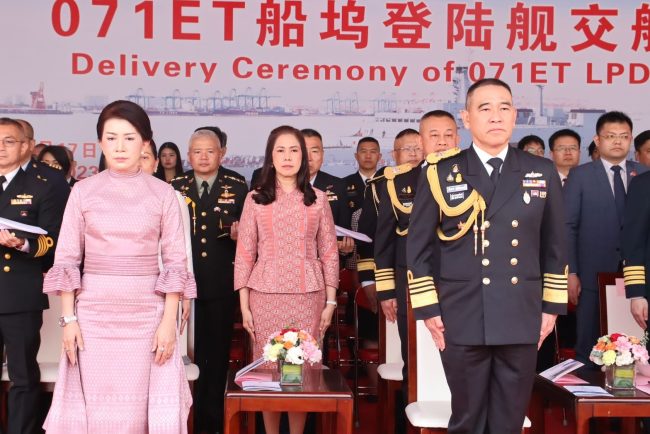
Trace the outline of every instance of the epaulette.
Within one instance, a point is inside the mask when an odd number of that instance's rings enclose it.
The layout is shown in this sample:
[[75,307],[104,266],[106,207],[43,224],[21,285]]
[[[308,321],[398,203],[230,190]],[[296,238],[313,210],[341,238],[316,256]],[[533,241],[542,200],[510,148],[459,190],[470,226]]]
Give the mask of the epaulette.
[[440,152],[434,152],[427,155],[426,160],[428,164],[435,164],[444,159],[446,159],[456,155],[461,152],[460,148],[456,147]]
[[243,184],[246,184],[246,182],[244,178],[239,178],[231,175],[225,174],[224,177],[225,178],[236,181]]
[[388,180],[393,180],[397,176],[409,172],[412,168],[411,164],[407,163],[397,166],[392,166],[384,168],[384,177]]

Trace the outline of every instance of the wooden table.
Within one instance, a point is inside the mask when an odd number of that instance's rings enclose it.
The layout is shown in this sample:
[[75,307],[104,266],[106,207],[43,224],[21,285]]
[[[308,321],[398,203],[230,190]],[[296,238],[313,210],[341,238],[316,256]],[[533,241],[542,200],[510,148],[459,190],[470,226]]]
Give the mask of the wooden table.
[[[589,434],[589,419],[596,417],[622,417],[622,433],[635,433],[636,417],[650,417],[650,395],[636,389],[629,391],[609,391],[614,397],[577,397],[563,387],[537,375],[535,380],[530,408],[530,417],[532,424],[532,434],[544,434],[544,410],[548,404],[556,404],[574,413],[576,425],[576,434]],[[582,369],[572,373],[587,381],[592,385],[604,387],[605,380],[603,372],[586,369]]]
[[[225,396],[225,412],[224,416],[225,434],[240,434],[242,417],[245,412],[274,411],[283,412],[287,411],[324,413],[322,420],[322,428],[324,433],[352,434],[353,420],[353,394],[343,377],[338,370],[321,369],[311,369],[307,367],[304,371],[305,379],[302,387],[290,386],[283,386],[282,392],[259,391],[244,391],[234,383],[234,372],[229,372]],[[334,415],[336,419],[335,423],[331,420]],[[252,425],[249,421],[249,432]]]

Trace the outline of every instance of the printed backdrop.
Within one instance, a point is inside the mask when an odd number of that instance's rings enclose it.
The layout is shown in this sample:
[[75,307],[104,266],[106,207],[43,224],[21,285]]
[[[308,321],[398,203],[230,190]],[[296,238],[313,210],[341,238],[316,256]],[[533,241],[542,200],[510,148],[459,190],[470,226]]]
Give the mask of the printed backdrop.
[[[247,176],[260,164],[269,130],[283,123],[321,131],[326,149],[326,170],[342,176],[355,170],[353,155],[358,138],[371,134],[380,140],[387,161],[395,134],[405,127],[416,127],[422,113],[438,108],[459,114],[467,87],[478,78],[499,76],[512,86],[519,115],[514,141],[527,134],[537,134],[546,140],[555,129],[570,127],[582,134],[583,161],[594,132],[595,119],[605,110],[624,110],[634,119],[636,132],[650,128],[650,117],[645,110],[650,78],[650,4],[640,1],[491,1],[476,2],[344,0],[164,0],[4,0],[0,17],[0,40],[4,41],[0,95],[0,116],[21,117],[34,124],[37,141],[71,147],[78,162],[78,178],[96,173],[99,154],[95,129],[97,114],[105,104],[116,99],[128,99],[143,105],[151,116],[156,143],[175,142],[185,155],[190,134],[197,127],[216,124],[228,133],[228,154],[224,164]],[[464,147],[470,142],[468,132],[462,129]]]

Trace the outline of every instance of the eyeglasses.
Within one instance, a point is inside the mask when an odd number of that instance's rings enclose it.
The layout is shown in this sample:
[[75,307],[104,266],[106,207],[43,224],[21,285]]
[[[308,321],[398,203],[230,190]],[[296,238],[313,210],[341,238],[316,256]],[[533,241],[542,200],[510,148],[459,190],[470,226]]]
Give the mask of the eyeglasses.
[[558,146],[554,148],[554,151],[561,153],[568,152],[572,152],[570,153],[577,152],[578,152],[580,148],[577,146]]
[[627,133],[617,134],[609,133],[604,135],[600,135],[598,136],[607,141],[613,141],[617,140],[624,141],[628,141],[631,137],[631,135]]
[[22,140],[18,140],[12,137],[6,137],[0,140],[0,141],[5,147],[10,148],[11,148],[20,143],[24,143],[26,141]]
[[421,147],[401,147],[403,148],[398,148],[394,149],[398,152],[411,153],[418,153],[422,152],[423,148]]

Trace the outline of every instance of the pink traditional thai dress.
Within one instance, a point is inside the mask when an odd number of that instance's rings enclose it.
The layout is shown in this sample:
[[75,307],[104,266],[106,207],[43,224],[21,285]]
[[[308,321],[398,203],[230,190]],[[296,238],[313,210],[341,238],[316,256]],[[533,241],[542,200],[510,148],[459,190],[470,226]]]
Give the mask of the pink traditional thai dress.
[[270,335],[289,325],[301,328],[309,332],[317,339],[320,316],[325,306],[326,286],[338,287],[339,271],[339,260],[334,223],[331,210],[325,193],[315,188],[317,199],[310,207],[303,204],[303,194],[297,189],[288,193],[277,187],[275,201],[267,205],[256,204],[252,197],[255,192],[248,193],[240,220],[234,272],[234,282],[236,290],[246,287],[250,288],[249,301],[254,323],[256,337],[254,358],[262,357],[262,349]]
[[[65,291],[76,291],[76,313],[84,342],[84,351],[78,350],[78,365],[72,366],[63,352],[50,411],[44,425],[47,433],[59,434],[168,434],[187,433],[187,419],[192,400],[181,356],[177,345],[172,358],[162,365],[155,364],[152,351],[153,337],[162,318],[166,293],[181,292],[185,298],[195,298],[196,288],[193,275],[187,271],[184,231],[177,199],[172,187],[159,179],[141,172],[125,175],[107,171],[76,183],[67,203],[54,265],[45,278],[44,292],[60,294]],[[159,249],[162,257],[163,271],[159,270]],[[83,274],[79,269],[83,259]]]

